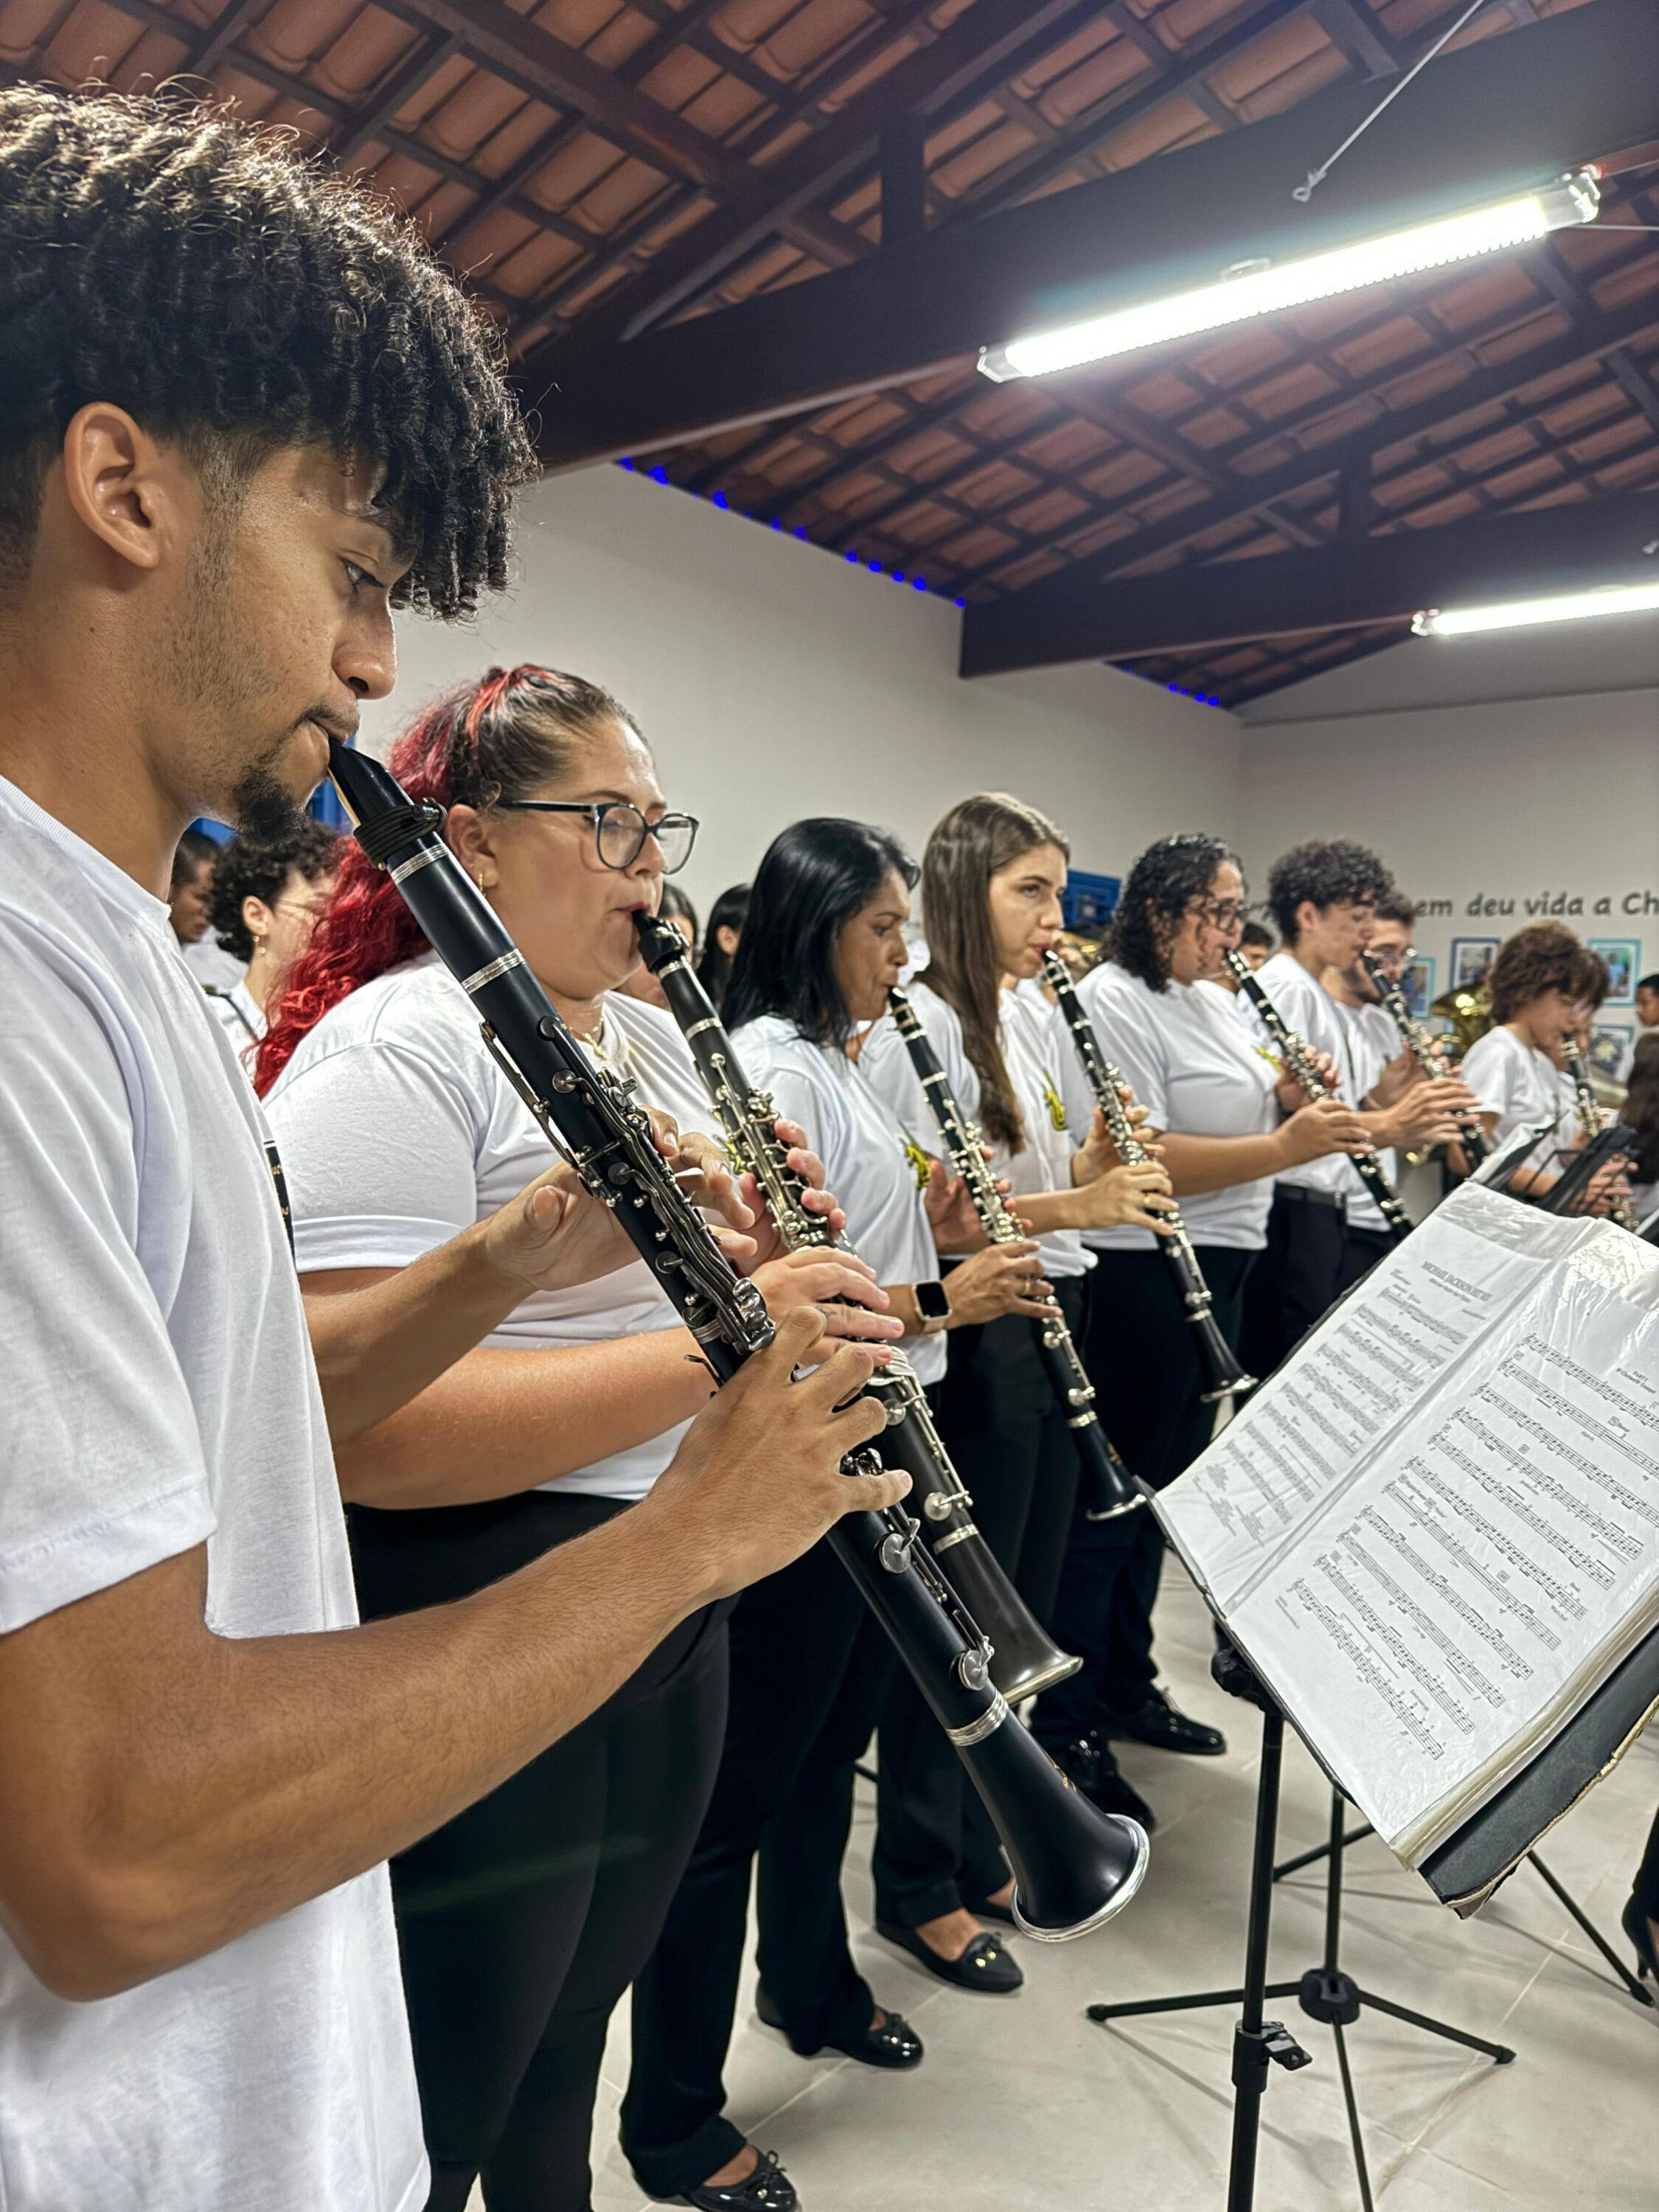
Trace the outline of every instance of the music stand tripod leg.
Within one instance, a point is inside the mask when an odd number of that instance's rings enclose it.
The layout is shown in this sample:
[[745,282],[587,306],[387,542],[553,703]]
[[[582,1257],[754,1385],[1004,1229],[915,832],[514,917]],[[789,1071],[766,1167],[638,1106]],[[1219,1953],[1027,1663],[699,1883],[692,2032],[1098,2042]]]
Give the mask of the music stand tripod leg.
[[1625,1985],[1631,1995],[1644,2007],[1652,2007],[1656,2001],[1604,1938],[1570,1893],[1534,1850],[1527,1855],[1529,1862]]

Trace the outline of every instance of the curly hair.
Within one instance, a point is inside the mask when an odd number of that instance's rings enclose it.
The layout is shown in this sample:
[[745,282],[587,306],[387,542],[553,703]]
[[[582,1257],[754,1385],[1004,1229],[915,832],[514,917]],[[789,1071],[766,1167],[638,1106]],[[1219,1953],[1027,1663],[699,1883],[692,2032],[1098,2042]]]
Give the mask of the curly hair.
[[1051,845],[1069,859],[1069,843],[1048,817],[1015,798],[994,793],[975,794],[955,805],[931,832],[921,866],[921,903],[930,963],[919,979],[953,1008],[961,1021],[964,1048],[981,1081],[979,1121],[986,1134],[1016,1154],[1024,1146],[1024,1115],[1000,1047],[1000,974],[990,918],[989,890],[992,878],[1036,848]]
[[343,849],[340,834],[312,817],[303,816],[289,834],[269,841],[238,835],[221,849],[215,869],[210,902],[210,924],[222,949],[246,963],[253,957],[253,940],[241,914],[244,901],[251,896],[274,907],[291,874],[296,872],[308,884],[325,883],[337,866]]
[[1182,833],[1161,840],[1146,849],[1133,865],[1105,936],[1105,957],[1159,993],[1167,989],[1170,980],[1170,945],[1194,901],[1206,897],[1218,869],[1227,862],[1238,866],[1237,856],[1222,841],[1206,833]]
[[[586,679],[525,663],[508,670],[498,667],[442,696],[396,742],[387,763],[412,799],[486,809],[501,801],[520,799],[572,770],[580,749],[615,723],[638,727],[612,696]],[[396,886],[352,839],[346,841],[330,903],[268,1011],[270,1024],[255,1061],[255,1086],[262,1097],[271,1088],[305,1035],[354,989],[427,951],[428,943]]]
[[1395,882],[1387,866],[1374,852],[1350,840],[1311,841],[1292,848],[1273,863],[1267,881],[1267,906],[1285,945],[1293,946],[1297,938],[1297,911],[1304,901],[1322,910],[1344,901],[1373,904],[1395,892]]
[[75,412],[96,399],[123,405],[155,436],[177,441],[203,472],[210,493],[231,491],[275,451],[314,442],[377,472],[376,499],[409,565],[393,602],[453,617],[506,583],[510,492],[534,474],[532,450],[501,370],[502,348],[492,328],[436,264],[416,230],[368,191],[296,152],[289,140],[173,93],[152,98],[27,87],[0,93],[0,583],[16,584],[27,571],[47,468]]
[[1486,978],[1491,991],[1492,1019],[1498,1025],[1512,1021],[1530,1004],[1552,990],[1559,991],[1570,1002],[1600,1004],[1607,994],[1607,969],[1600,956],[1591,953],[1572,931],[1559,921],[1547,921],[1527,924],[1502,944]]

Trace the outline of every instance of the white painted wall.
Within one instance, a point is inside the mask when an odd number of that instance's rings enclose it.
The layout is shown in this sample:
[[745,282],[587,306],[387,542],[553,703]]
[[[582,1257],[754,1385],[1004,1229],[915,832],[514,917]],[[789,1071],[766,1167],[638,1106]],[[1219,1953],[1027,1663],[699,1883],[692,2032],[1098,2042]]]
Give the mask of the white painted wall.
[[1054,815],[1070,834],[1078,867],[1120,873],[1147,841],[1176,826],[1234,831],[1240,738],[1235,718],[1101,665],[964,684],[955,674],[959,617],[954,606],[640,476],[605,467],[544,482],[523,498],[517,587],[467,629],[405,618],[400,627],[401,678],[394,698],[365,713],[365,732],[377,750],[410,718],[422,698],[494,663],[532,659],[579,672],[611,689],[637,717],[655,749],[665,792],[705,825],[685,884],[703,906],[726,884],[749,875],[769,839],[789,821],[811,813],[852,814],[885,823],[919,850],[945,806],[974,789],[1007,788]]
[[[1659,689],[1642,689],[1295,720],[1245,729],[1238,836],[1254,890],[1262,890],[1273,857],[1305,837],[1352,835],[1381,852],[1412,897],[1449,902],[1453,911],[1420,919],[1416,943],[1437,961],[1436,989],[1445,989],[1453,937],[1504,937],[1534,914],[1556,913],[1584,937],[1638,941],[1638,974],[1659,968]],[[1363,701],[1362,665],[1346,672],[1352,700]],[[1471,915],[1471,901],[1494,901],[1503,911]],[[1608,1021],[1630,1023],[1632,1014],[1610,1007]]]

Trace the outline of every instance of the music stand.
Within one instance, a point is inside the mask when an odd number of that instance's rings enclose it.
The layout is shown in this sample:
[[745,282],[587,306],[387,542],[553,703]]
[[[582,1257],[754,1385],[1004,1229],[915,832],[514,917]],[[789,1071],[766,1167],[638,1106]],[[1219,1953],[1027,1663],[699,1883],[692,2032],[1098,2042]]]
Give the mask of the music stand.
[[[1227,1644],[1215,1653],[1211,1670],[1219,1686],[1257,1706],[1263,1715],[1261,1759],[1258,1779],[1243,1984],[1240,1988],[1135,2002],[1090,2004],[1085,2016],[1097,2022],[1238,2003],[1242,2010],[1234,2034],[1231,2074],[1235,2094],[1227,2212],[1249,2212],[1254,2203],[1261,2107],[1273,2063],[1296,2071],[1311,2063],[1311,2057],[1282,2021],[1264,2017],[1266,2002],[1294,1996],[1307,2016],[1332,2028],[1363,2212],[1373,2212],[1373,2197],[1344,2030],[1370,2008],[1507,2064],[1516,2053],[1362,1988],[1340,1963],[1342,1851],[1329,1849],[1323,1957],[1293,1982],[1269,1983],[1267,1977],[1285,1720],[1281,1707],[1234,1648]],[[1340,1838],[1344,1799],[1333,1790],[1333,1838]]]
[[[1530,1851],[1534,1843],[1584,1794],[1659,1710],[1659,1628],[1655,1628],[1595,1690],[1575,1717],[1455,1834],[1428,1856],[1418,1869],[1442,1902],[1473,1911]],[[1264,1715],[1248,1922],[1244,1987],[1238,1990],[1086,2008],[1088,2018],[1099,2021],[1239,2002],[1242,2008],[1233,2047],[1234,2116],[1227,2212],[1252,2212],[1261,2103],[1273,2063],[1297,2071],[1311,2058],[1282,2023],[1263,2018],[1265,2002],[1295,1995],[1312,2017],[1322,2017],[1307,1998],[1322,1999],[1323,1966],[1294,1983],[1268,1984],[1267,1971],[1284,1718],[1280,1707],[1231,1643],[1217,1651],[1211,1669],[1218,1686],[1256,1705]],[[1364,2212],[1372,2203],[1340,2019],[1331,2018]],[[1515,2053],[1368,1994],[1361,2003],[1510,2063]],[[1333,1844],[1342,1837],[1342,1801],[1334,1783]],[[1327,1948],[1331,1949],[1331,1893],[1328,1891]],[[1326,1844],[1334,1867],[1342,1852]]]

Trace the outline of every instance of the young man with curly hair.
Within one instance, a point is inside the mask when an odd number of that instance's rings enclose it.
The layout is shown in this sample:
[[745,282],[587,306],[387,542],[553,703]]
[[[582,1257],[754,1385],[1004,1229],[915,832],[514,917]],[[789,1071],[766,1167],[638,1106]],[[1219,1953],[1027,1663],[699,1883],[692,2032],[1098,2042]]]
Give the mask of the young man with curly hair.
[[[1328,988],[1328,975],[1358,974],[1358,953],[1370,945],[1380,902],[1396,897],[1393,878],[1377,854],[1350,840],[1304,842],[1280,857],[1269,872],[1267,901],[1282,945],[1258,970],[1261,985],[1289,1027],[1312,1047],[1332,1091],[1358,1111],[1373,1146],[1445,1141],[1453,1137],[1459,1086],[1425,1083],[1410,1056],[1400,1052],[1378,1069]],[[1335,1152],[1285,1170],[1276,1178],[1264,1249],[1251,1282],[1240,1352],[1251,1371],[1265,1378],[1328,1310],[1342,1285],[1347,1259],[1350,1199],[1362,1188],[1348,1158]],[[1271,1041],[1249,1001],[1240,994],[1239,1012],[1264,1050]]]
[[27,88],[0,93],[0,1021],[11,1045],[0,1080],[0,1334],[9,1358],[0,1432],[0,2197],[27,2212],[418,2212],[428,2188],[383,1862],[496,1786],[609,1697],[678,1621],[804,1552],[844,1510],[896,1500],[903,1478],[842,1476],[841,1455],[882,1425],[867,1402],[834,1411],[871,1367],[851,1346],[794,1385],[823,1322],[803,1315],[700,1417],[649,1500],[463,1602],[357,1627],[331,1443],[377,1424],[477,1343],[533,1287],[560,1291],[633,1256],[565,1169],[381,1284],[304,1314],[267,1167],[263,1120],[179,956],[165,898],[179,836],[198,814],[279,836],[394,669],[393,606],[461,615],[506,577],[510,495],[532,459],[487,330],[406,228],[273,137],[179,104]]

